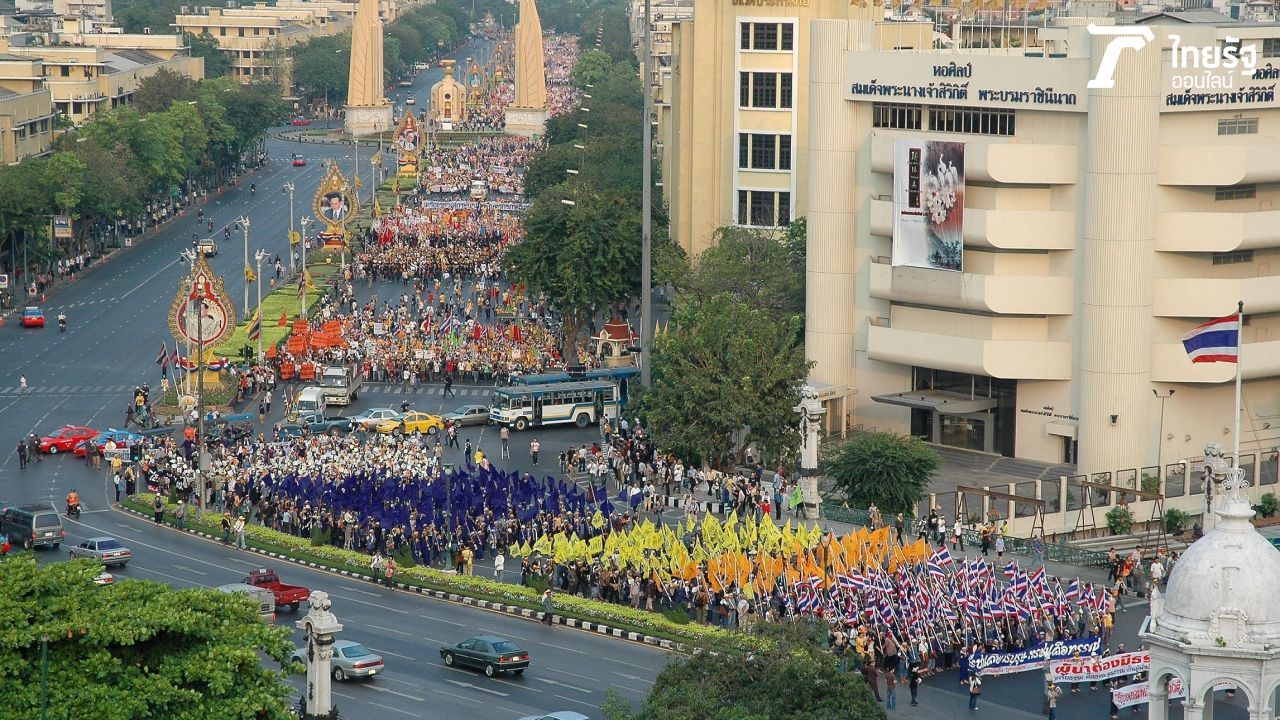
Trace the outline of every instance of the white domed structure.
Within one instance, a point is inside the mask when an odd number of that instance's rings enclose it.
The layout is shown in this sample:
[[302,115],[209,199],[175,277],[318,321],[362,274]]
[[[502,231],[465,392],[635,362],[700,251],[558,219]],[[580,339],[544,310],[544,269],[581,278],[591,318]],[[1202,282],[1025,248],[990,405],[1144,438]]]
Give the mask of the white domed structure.
[[1185,689],[1185,720],[1210,720],[1213,715],[1213,692],[1234,685],[1248,703],[1250,720],[1274,720],[1273,698],[1280,683],[1280,576],[1280,554],[1249,522],[1254,512],[1242,491],[1243,480],[1226,481],[1216,512],[1218,523],[1209,533],[1193,544],[1176,563],[1163,597],[1153,592],[1151,612],[1139,635],[1151,649],[1152,663],[1149,678],[1150,720],[1166,720],[1169,680],[1176,677]]

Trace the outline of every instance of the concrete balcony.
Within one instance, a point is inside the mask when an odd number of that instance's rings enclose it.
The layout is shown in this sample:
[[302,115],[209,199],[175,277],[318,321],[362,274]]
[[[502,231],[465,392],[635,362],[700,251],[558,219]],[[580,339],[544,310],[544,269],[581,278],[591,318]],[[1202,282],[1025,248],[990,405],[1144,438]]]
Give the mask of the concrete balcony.
[[1011,315],[1070,315],[1073,310],[1073,282],[1069,277],[990,275],[967,273],[944,272],[912,267],[894,267],[886,263],[871,263],[870,268],[869,291],[872,298],[921,305]]
[[[1151,378],[1153,382],[1221,384],[1234,381],[1237,366],[1231,363],[1192,363],[1181,343],[1153,344],[1152,351]],[[1240,370],[1244,379],[1251,380],[1280,377],[1280,340],[1253,343],[1245,343],[1241,351],[1242,362]]]
[[921,366],[1007,379],[1050,380],[1071,380],[1072,348],[1069,342],[1039,341],[993,340],[909,330],[868,324],[868,358],[908,366]]
[[1156,247],[1160,252],[1207,252],[1220,253],[1280,246],[1280,211],[1258,211],[1254,212],[1182,212],[1160,213],[1157,218]]
[[[968,179],[979,182],[1036,185],[1068,185],[1077,183],[1078,150],[1074,145],[1031,144],[1012,141],[998,142],[979,140],[972,136],[948,134],[937,138],[965,141],[965,174]],[[874,172],[893,174],[893,141],[899,137],[919,137],[914,134],[875,130],[871,140],[871,167]]]
[[[965,207],[964,240],[967,247],[1019,250],[1068,250],[1075,248],[1075,219],[1073,211],[1055,211],[991,210],[981,208]],[[891,199],[877,199],[870,200],[870,229],[872,234],[891,237],[893,224],[893,205]]]
[[1160,185],[1183,186],[1229,186],[1244,183],[1280,182],[1280,143],[1250,145],[1163,145],[1159,147],[1157,180]]
[[1248,314],[1280,312],[1280,276],[1269,275],[1260,277],[1225,279],[1187,278],[1158,278],[1153,281],[1153,314],[1160,317],[1204,318],[1207,309],[1214,309],[1223,314],[1233,311],[1238,301],[1243,301]]

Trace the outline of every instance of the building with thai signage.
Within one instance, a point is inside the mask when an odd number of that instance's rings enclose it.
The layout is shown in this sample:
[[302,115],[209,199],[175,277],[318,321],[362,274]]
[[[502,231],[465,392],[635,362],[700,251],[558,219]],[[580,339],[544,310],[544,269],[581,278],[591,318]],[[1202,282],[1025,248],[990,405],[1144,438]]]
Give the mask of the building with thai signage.
[[807,143],[808,300],[805,343],[830,430],[850,424],[889,428],[972,450],[1051,462],[1077,463],[1082,474],[1141,468],[1197,457],[1209,441],[1232,447],[1235,363],[1191,363],[1179,338],[1202,322],[1234,313],[1243,300],[1241,465],[1263,482],[1276,483],[1276,447],[1280,439],[1280,211],[1273,206],[1280,197],[1280,26],[1204,20],[1195,23],[1160,13],[1120,25],[1064,18],[1038,32],[1044,47],[1022,50],[886,52],[867,22],[817,19],[808,28]]

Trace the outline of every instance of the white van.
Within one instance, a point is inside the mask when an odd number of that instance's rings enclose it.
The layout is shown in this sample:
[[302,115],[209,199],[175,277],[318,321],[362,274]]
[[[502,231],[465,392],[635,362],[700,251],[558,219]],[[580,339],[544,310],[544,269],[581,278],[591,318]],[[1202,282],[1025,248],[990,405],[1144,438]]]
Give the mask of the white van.
[[219,591],[226,593],[240,593],[248,596],[258,603],[259,609],[259,615],[263,622],[272,623],[276,620],[275,596],[271,591],[241,583],[232,583],[217,587]]
[[296,414],[301,416],[313,413],[318,413],[322,415],[326,412],[327,405],[326,401],[325,390],[320,387],[309,387],[302,390],[298,395],[295,410]]

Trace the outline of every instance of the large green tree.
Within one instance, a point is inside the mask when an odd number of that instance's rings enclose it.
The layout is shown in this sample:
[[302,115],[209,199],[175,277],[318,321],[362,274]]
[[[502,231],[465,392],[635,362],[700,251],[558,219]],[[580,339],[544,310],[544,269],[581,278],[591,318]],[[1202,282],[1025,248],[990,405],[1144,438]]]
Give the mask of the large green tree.
[[340,105],[345,102],[347,92],[350,57],[350,33],[315,38],[294,48],[292,73],[295,84],[302,96],[314,100],[327,99],[333,105]]
[[289,690],[283,670],[264,667],[260,653],[285,663],[292,650],[288,630],[260,622],[256,606],[249,599],[202,588],[175,590],[153,581],[127,580],[102,588],[93,582],[101,567],[87,560],[39,565],[27,554],[0,561],[0,694],[4,699],[4,717],[16,720],[35,720],[42,715],[42,638],[47,639],[48,717],[105,720],[134,720],[139,718],[269,720],[288,718]]
[[186,102],[195,98],[197,82],[188,76],[173,71],[163,67],[157,72],[141,81],[134,94],[132,106],[141,113],[161,112],[168,109],[174,101]]
[[793,456],[799,444],[794,407],[800,402],[800,389],[810,366],[796,340],[798,321],[795,317],[777,317],[765,310],[752,307],[726,293],[711,296],[684,294],[674,308],[672,317],[656,336],[651,359],[654,385],[640,397],[640,414],[659,432],[663,445],[687,456],[695,454],[714,466],[731,466],[741,462],[748,447],[755,443],[767,461]]
[[826,649],[826,625],[802,622],[794,625],[759,625],[756,631],[772,642],[767,648],[748,655],[737,653],[702,653],[669,662],[656,679],[649,696],[635,709],[612,692],[602,709],[607,720],[884,720],[888,717],[858,673],[840,672],[833,656]]
[[226,76],[231,70],[232,62],[228,54],[221,51],[217,40],[211,33],[205,32],[199,35],[184,33],[185,40],[189,47],[192,56],[203,58],[204,62],[204,76],[211,79]]
[[727,293],[751,307],[765,310],[778,317],[803,317],[805,301],[805,270],[803,257],[792,254],[782,242],[771,234],[746,228],[723,227],[714,232],[712,245],[697,258],[694,272],[687,283],[689,291],[703,295]]
[[938,453],[920,439],[882,431],[871,431],[856,434],[847,442],[833,450],[826,459],[827,472],[851,502],[860,507],[866,507],[873,503],[886,513],[902,512],[913,516],[916,507],[927,491],[931,475],[939,466]]

